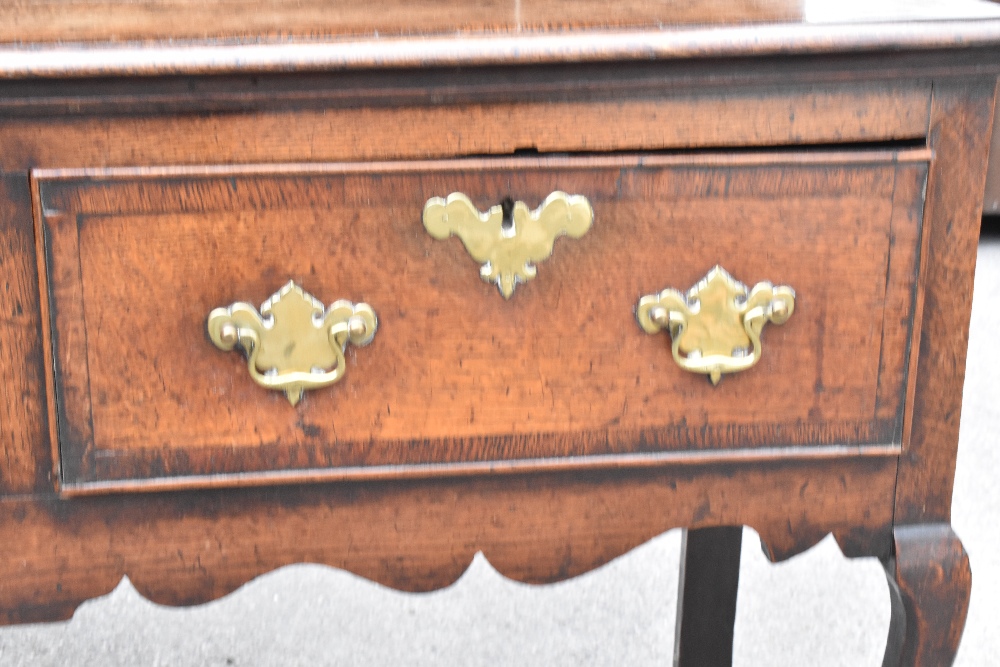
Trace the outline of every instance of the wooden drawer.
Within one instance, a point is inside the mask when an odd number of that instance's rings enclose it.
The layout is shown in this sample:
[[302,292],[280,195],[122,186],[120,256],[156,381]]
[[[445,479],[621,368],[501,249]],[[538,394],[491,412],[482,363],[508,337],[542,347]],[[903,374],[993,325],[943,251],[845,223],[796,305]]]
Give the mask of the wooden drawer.
[[[800,457],[901,448],[928,151],[514,158],[425,162],[35,171],[43,272],[51,326],[53,435],[64,493],[376,477],[447,475],[535,468],[630,466],[757,456],[783,449]],[[297,406],[252,382],[242,358],[216,350],[206,334],[206,317],[213,308],[244,300],[258,305],[291,279],[326,304],[342,298],[372,304],[380,322],[372,345],[348,350],[346,376],[335,386],[309,392]],[[668,286],[686,290],[718,263],[749,286],[764,279],[796,289],[796,311],[786,325],[765,328],[761,363],[716,385],[675,365],[667,335],[647,336],[635,321],[636,301]],[[481,278],[459,239],[434,240],[421,225],[421,210],[428,198],[463,191],[482,211],[508,197],[535,207],[555,189],[587,196],[595,212],[593,227],[580,239],[557,239],[552,257],[507,300]]]

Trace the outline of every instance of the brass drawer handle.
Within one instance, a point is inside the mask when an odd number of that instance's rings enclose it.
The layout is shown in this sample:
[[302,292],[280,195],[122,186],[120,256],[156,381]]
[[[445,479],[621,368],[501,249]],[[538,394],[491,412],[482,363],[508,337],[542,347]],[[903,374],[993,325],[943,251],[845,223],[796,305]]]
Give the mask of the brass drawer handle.
[[535,263],[545,260],[552,254],[555,239],[563,234],[579,239],[590,229],[593,219],[593,211],[586,197],[556,191],[549,195],[537,209],[532,212],[523,201],[508,202],[504,205],[494,205],[485,213],[481,213],[467,196],[458,192],[450,194],[447,198],[433,197],[426,202],[423,213],[423,223],[429,234],[439,241],[455,234],[462,240],[469,254],[478,262],[482,263],[480,274],[484,281],[497,284],[502,295],[509,299],[518,283],[524,283],[536,276]]
[[787,286],[774,286],[768,282],[759,282],[750,290],[717,265],[685,295],[671,287],[657,294],[644,296],[638,301],[637,316],[640,325],[647,333],[654,334],[666,327],[671,335],[673,357],[680,367],[691,372],[707,374],[714,385],[718,383],[723,373],[732,373],[749,369],[759,361],[761,353],[760,334],[765,323],[783,324],[794,312],[795,291]]
[[291,281],[261,305],[259,313],[250,303],[238,302],[224,308],[216,308],[209,314],[207,324],[210,338],[219,349],[229,351],[238,346],[246,353],[249,373],[256,383],[267,388],[283,391],[293,406],[301,399],[304,390],[327,386],[340,380],[346,371],[345,350],[348,342],[358,346],[367,345],[374,337],[377,327],[377,317],[370,305],[342,300],[335,302],[328,308]]

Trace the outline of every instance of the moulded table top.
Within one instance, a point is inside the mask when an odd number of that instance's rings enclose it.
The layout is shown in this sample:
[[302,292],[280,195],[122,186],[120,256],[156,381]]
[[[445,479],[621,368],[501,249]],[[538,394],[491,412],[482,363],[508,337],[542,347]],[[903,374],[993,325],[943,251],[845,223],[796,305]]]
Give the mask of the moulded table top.
[[379,0],[7,0],[0,4],[0,78],[211,73],[365,68],[658,59],[940,48],[1000,44],[1000,4],[986,0],[624,0],[615,3],[602,0]]

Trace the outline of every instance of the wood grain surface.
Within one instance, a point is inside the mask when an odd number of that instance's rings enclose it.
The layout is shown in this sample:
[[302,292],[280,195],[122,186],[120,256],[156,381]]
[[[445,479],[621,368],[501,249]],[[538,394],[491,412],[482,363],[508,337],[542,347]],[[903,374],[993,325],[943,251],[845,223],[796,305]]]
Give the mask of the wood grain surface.
[[953,663],[961,640],[968,611],[971,589],[971,573],[968,556],[959,538],[948,524],[923,524],[895,527],[894,532],[894,557],[885,561],[891,601],[891,623],[883,667],[948,667]]
[[[746,24],[817,22],[858,22],[856,10],[834,5],[808,8],[799,0],[665,0],[655,3],[632,1],[611,5],[593,0],[570,2],[563,0],[498,0],[472,4],[455,0],[380,0],[371,6],[321,0],[213,0],[207,3],[190,0],[23,0],[6,3],[0,9],[0,42],[109,41],[176,39],[316,37],[334,35],[404,35],[481,30],[527,31],[615,27],[652,28],[689,25],[741,26]],[[882,4],[872,19],[884,23],[944,18],[925,4],[911,0],[898,0]],[[987,1],[964,2],[962,18],[997,18],[1000,13]]]
[[0,500],[0,623],[67,619],[82,601],[111,591],[125,574],[141,594],[160,604],[196,604],[227,594],[249,580],[282,565],[301,562],[329,564],[401,590],[424,591],[452,584],[480,550],[503,576],[531,583],[553,582],[581,574],[674,527],[748,524],[757,529],[775,561],[787,558],[815,544],[832,530],[851,555],[885,555],[889,550],[892,490],[896,464],[893,457],[858,459],[848,457],[831,463],[703,466],[671,471],[608,471],[574,475],[538,474],[476,479],[352,483],[84,498],[35,497]]
[[[302,81],[299,86],[317,85],[313,92],[233,84],[221,89],[219,96],[248,109],[193,113],[189,91],[126,86],[63,98],[59,108],[34,109],[30,89],[20,91],[29,108],[0,123],[0,141],[19,150],[0,152],[0,167],[8,169],[273,162],[353,161],[512,154],[520,149],[545,153],[647,150],[736,146],[765,146],[905,140],[922,137],[927,128],[929,88],[925,82],[902,82],[878,88],[833,82],[818,89],[814,84],[769,83],[767,95],[761,95],[760,84],[726,85],[710,91],[692,89],[662,73],[617,81],[605,70],[590,72],[591,79],[572,85],[552,81],[552,73],[511,80],[496,71],[481,72],[459,85],[445,85],[440,78],[426,81],[434,86],[418,94],[394,78],[385,82],[398,86],[383,89],[355,78],[345,79],[339,96],[329,92],[342,83],[337,80]],[[484,94],[482,81],[495,81],[492,101],[469,101]],[[137,113],[122,114],[131,106],[141,106]],[[157,112],[162,106],[175,113]]]
[[48,422],[45,408],[45,377],[43,348],[40,334],[41,322],[34,233],[32,219],[31,191],[27,174],[1,174],[0,179],[0,376],[2,383],[0,406],[0,491],[4,494],[28,493],[52,488],[56,476],[49,448],[42,443],[48,438]]
[[[257,12],[233,11],[231,3],[168,0],[124,3],[111,0],[64,0],[6,4],[0,17],[0,77],[21,78],[224,73],[496,64],[516,65],[561,62],[625,62],[659,59],[711,58],[829,53],[959,49],[995,45],[1000,35],[1000,14],[991,2],[965,3],[966,13],[922,12],[918,3],[902,0],[873,14],[857,14],[857,5],[807,12],[787,0],[725,3],[717,0],[617,3],[610,8],[596,2],[514,1],[472,4],[438,0],[413,3],[385,0],[363,9],[310,1],[271,0],[254,3]],[[145,40],[142,50],[133,48],[132,42]]]
[[919,343],[915,340],[908,413],[913,422],[903,431],[907,450],[901,459],[896,504],[896,523],[949,522],[956,458],[976,255],[981,218],[981,200],[988,155],[996,79],[991,77],[936,87],[928,138],[937,155],[928,183],[926,216],[928,221],[918,295]]
[[[274,174],[266,167],[230,170],[63,174],[38,174],[54,332],[63,480],[66,484],[290,469],[367,468],[389,476],[393,467],[729,448],[900,443],[908,325],[916,267],[925,166],[916,152],[906,153],[679,158],[537,159],[420,164],[303,166],[301,173]],[[204,321],[210,309],[237,301],[261,302],[291,278],[328,303],[343,298],[372,304],[381,323],[373,345],[349,352],[347,376],[334,388],[310,392],[298,407],[253,383],[239,354],[222,354],[205,338]],[[677,367],[669,352],[669,337],[642,334],[633,315],[639,297],[670,286],[686,290],[718,263],[750,284],[766,279],[798,291],[796,314],[787,325],[767,328],[761,364],[716,386]],[[555,189],[589,197],[597,222],[582,240],[558,240],[553,254],[508,302],[478,277],[478,269],[458,240],[436,241],[424,231],[419,215],[426,199],[461,190],[483,210],[509,196],[535,206]]]
[[[1000,50],[996,4],[974,2],[975,19],[923,16],[920,1],[889,2],[884,19],[787,1],[625,3],[510,0],[482,3],[381,1],[364,9],[311,1],[25,0],[0,6],[0,447],[0,624],[68,618],[82,601],[110,591],[124,575],[155,603],[191,604],[213,599],[276,567],[299,562],[325,563],[403,590],[424,591],[454,582],[480,550],[504,576],[536,584],[579,575],[672,528],[754,527],[772,560],[787,558],[832,533],[846,555],[881,557],[896,595],[886,663],[945,664],[958,642],[968,594],[968,562],[949,522],[978,218]],[[240,300],[259,304],[291,277],[326,303],[344,297],[373,304],[383,325],[371,347],[350,351],[344,382],[307,395],[298,408],[252,383],[240,356],[215,350],[203,331],[208,310]],[[788,323],[765,329],[761,364],[716,386],[675,367],[666,337],[641,334],[632,314],[638,297],[670,286],[686,289],[718,262],[747,284],[766,279],[796,288],[798,309]],[[483,282],[459,240],[433,241],[419,223],[424,200],[461,189],[483,209],[509,196],[535,206],[555,188],[590,197],[598,217],[580,241],[558,240],[553,255],[509,302]]]
[[116,41],[166,39],[318,37],[322,36],[439,34],[460,31],[536,30],[586,26],[656,27],[663,24],[738,24],[796,20],[803,16],[799,0],[670,0],[654,3],[632,1],[613,5],[594,1],[568,2],[556,0],[497,0],[471,4],[462,0],[380,0],[372,6],[325,0],[255,0],[249,3],[233,0],[198,2],[190,0],[146,0],[137,3],[118,0],[38,0],[5,4],[0,11],[0,41]]

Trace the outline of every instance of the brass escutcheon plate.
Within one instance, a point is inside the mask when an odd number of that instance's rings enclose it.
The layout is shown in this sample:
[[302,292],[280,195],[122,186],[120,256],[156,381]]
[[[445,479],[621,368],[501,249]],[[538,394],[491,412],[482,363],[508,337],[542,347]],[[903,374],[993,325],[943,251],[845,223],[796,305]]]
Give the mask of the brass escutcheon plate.
[[484,281],[496,284],[505,299],[511,297],[518,283],[525,283],[536,276],[536,264],[548,258],[552,253],[555,239],[564,234],[579,239],[591,228],[594,215],[591,205],[585,197],[557,191],[550,194],[534,212],[522,201],[514,201],[507,216],[502,205],[494,205],[485,213],[480,212],[466,195],[456,192],[446,198],[434,197],[427,201],[423,213],[423,223],[429,234],[440,241],[454,234],[461,239],[470,255],[481,264],[480,276]]
[[219,349],[226,351],[239,347],[246,353],[249,373],[256,383],[266,388],[283,391],[291,404],[296,405],[301,398],[304,390],[328,386],[340,380],[346,371],[345,352],[347,344],[362,346],[371,342],[377,329],[377,318],[369,304],[339,300],[328,308],[291,281],[262,304],[259,312],[250,304],[241,302],[212,310],[208,317],[207,326],[210,338]]
[[641,327],[651,335],[667,328],[672,339],[672,354],[678,365],[685,370],[708,375],[713,384],[718,384],[723,374],[743,371],[755,365],[761,357],[761,332],[767,321],[781,325],[794,313],[795,291],[789,286],[775,286],[768,282],[759,282],[750,290],[718,265],[685,294],[671,288],[640,298],[637,308],[637,318]]

